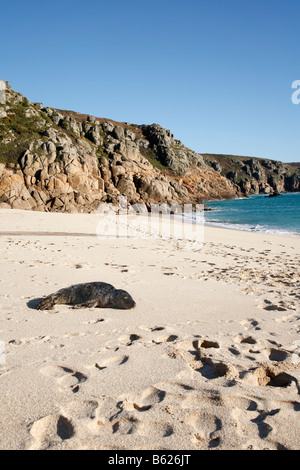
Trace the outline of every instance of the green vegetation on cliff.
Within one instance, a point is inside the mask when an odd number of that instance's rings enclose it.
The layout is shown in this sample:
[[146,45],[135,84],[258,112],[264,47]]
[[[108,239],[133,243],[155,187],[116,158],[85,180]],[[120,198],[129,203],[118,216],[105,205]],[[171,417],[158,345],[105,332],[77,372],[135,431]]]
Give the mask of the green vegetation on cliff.
[[15,92],[7,84],[6,103],[0,105],[1,118],[0,123],[0,203],[16,208],[37,210],[86,211],[93,210],[101,201],[117,203],[119,195],[127,195],[129,203],[144,202],[149,205],[153,202],[188,203],[200,202],[210,199],[238,197],[251,194],[300,190],[300,163],[287,164],[269,159],[232,155],[199,154],[184,146],[171,132],[157,124],[143,125],[124,123],[68,111],[45,107],[40,103],[31,103],[19,93]]

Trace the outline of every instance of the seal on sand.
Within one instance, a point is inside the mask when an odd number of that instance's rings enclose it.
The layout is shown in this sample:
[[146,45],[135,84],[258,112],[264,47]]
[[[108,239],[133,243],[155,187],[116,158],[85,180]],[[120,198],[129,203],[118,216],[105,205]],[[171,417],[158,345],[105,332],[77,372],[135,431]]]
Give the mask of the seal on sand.
[[48,296],[39,303],[36,308],[39,310],[49,310],[53,308],[55,304],[62,304],[73,305],[73,308],[87,308],[98,307],[105,308],[128,309],[135,307],[135,302],[127,291],[115,289],[112,285],[102,282],[92,282],[73,285],[62,289]]

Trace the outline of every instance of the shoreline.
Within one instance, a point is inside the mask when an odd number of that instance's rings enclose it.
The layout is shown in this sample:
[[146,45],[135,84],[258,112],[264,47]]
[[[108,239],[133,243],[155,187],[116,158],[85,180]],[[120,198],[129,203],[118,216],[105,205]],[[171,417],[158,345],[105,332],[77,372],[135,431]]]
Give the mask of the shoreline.
[[[96,218],[100,219],[100,216],[96,213],[74,213],[76,214],[57,212],[43,212],[14,209],[0,209],[0,216],[9,214],[12,216],[3,221],[0,231],[0,235],[24,235],[28,234],[37,235],[41,235],[49,234],[65,236],[71,236],[71,234],[79,236],[98,236],[95,221]],[[291,232],[293,233],[285,232],[281,233],[271,229],[267,232],[263,231],[247,230],[239,228],[234,228],[234,223],[229,227],[224,226],[226,223],[212,222],[206,221],[204,214],[203,221],[200,225],[205,228],[211,228],[221,230],[237,232],[286,237],[300,237],[300,232]],[[62,226],[62,231],[52,232],[46,228],[43,230],[39,230],[40,224],[45,225],[44,215],[47,215],[51,219],[68,217],[66,218]],[[30,227],[35,227],[34,230],[23,230],[21,231],[13,230],[18,224],[18,215],[25,219],[27,214],[31,214],[30,218],[31,222]],[[87,230],[82,232],[74,232],[73,225],[77,225],[76,219],[79,217],[83,219],[82,221],[88,226]],[[185,218],[183,223],[194,224],[193,218]],[[171,219],[173,223],[180,222],[180,219]],[[71,226],[66,223],[71,221]],[[167,216],[166,221],[170,220]],[[80,224],[80,228],[82,229],[82,224]],[[179,217],[177,214],[175,217]]]
[[[296,237],[231,230],[204,226],[204,244],[193,249],[179,240],[112,238],[101,239],[96,236],[96,220],[93,214],[43,213],[8,209],[0,211],[1,226],[0,269],[0,345],[4,346],[4,354],[0,358],[0,415],[1,449],[53,449],[64,450],[87,449],[180,449],[184,450],[229,449],[298,449],[300,445],[299,401],[300,363],[299,291],[300,275],[300,239]],[[35,308],[39,299],[68,285],[101,280],[129,292],[137,304],[133,310],[88,308],[75,310],[66,305],[59,305],[50,311],[39,311]]]
[[[211,209],[223,217],[223,221],[216,216],[214,221],[208,215],[206,222],[207,225],[216,226],[226,229],[238,230],[250,232],[255,232],[266,233],[290,236],[300,236],[300,225],[293,222],[291,225],[291,214],[295,217],[295,211],[297,211],[297,206],[294,199],[291,207],[279,204],[278,209],[280,211],[289,210],[288,219],[290,227],[285,227],[287,220],[283,223],[277,219],[277,228],[272,222],[272,218],[268,217],[268,213],[269,207],[274,217],[274,206],[262,206],[256,202],[255,204],[245,205],[245,197],[232,200],[224,200],[219,202],[229,202],[229,207],[225,204],[217,207],[213,205]],[[264,194],[256,194],[255,195],[251,195],[246,199],[253,200],[261,200],[268,196]],[[284,198],[290,196],[296,196],[300,194],[300,192],[287,192],[279,194]],[[241,206],[235,205],[230,205],[230,202],[238,200],[242,201]],[[237,218],[235,215],[240,209],[241,215],[240,219],[244,219],[243,221],[233,220]],[[256,222],[252,216],[252,212],[256,212]],[[212,203],[218,203],[218,201],[209,201]],[[244,220],[248,218],[248,222]]]
[[[269,235],[287,236],[290,237],[300,237],[300,232],[294,232],[290,231],[284,232],[285,231],[280,231],[280,229],[273,229],[275,230],[270,229],[266,229],[266,231],[260,230],[254,230],[248,229],[250,230],[239,228],[234,228],[234,224],[229,224],[231,225],[230,227],[226,227],[226,223],[221,223],[207,222],[206,221],[205,226],[218,228],[226,230],[230,230],[243,232],[252,233],[259,233]],[[236,224],[237,226],[240,224]]]

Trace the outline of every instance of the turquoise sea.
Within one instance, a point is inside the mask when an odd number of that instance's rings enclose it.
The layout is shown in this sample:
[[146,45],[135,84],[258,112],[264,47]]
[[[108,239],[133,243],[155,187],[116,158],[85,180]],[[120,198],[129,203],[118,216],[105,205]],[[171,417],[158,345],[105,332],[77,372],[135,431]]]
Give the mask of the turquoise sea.
[[217,201],[206,201],[207,208],[215,209],[212,211],[205,212],[205,224],[208,225],[240,230],[269,233],[275,233],[285,235],[296,235],[300,236],[300,193],[285,193],[280,196],[270,198],[265,195],[254,195],[247,198]]

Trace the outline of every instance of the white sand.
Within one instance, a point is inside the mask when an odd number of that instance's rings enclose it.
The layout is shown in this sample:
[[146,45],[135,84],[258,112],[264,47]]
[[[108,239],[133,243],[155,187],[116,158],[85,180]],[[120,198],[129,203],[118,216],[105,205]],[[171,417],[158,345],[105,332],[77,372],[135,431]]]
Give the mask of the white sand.
[[[5,349],[0,366],[0,449],[300,449],[300,337],[299,280],[300,238],[250,233],[205,227],[205,246],[193,250],[181,242],[152,239],[100,239],[95,236],[97,221],[95,216],[83,214],[73,215],[7,210],[1,210],[0,343]],[[36,300],[69,285],[88,281],[104,281],[129,291],[138,305],[131,311],[107,309],[73,309],[62,304],[51,311],[36,311]]]

